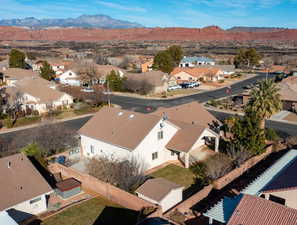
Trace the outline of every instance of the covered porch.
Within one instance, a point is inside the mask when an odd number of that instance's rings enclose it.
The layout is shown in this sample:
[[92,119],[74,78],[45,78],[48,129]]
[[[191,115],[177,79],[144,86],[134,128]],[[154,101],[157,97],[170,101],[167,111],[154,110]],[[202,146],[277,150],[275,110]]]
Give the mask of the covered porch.
[[185,168],[189,168],[193,164],[206,159],[210,156],[219,152],[219,147],[220,135],[209,129],[205,128],[198,137],[188,132],[188,136],[184,136],[182,140],[180,136],[176,138],[180,140],[177,142],[174,140],[170,142],[167,146],[168,149],[174,152],[178,155],[178,159],[184,164]]

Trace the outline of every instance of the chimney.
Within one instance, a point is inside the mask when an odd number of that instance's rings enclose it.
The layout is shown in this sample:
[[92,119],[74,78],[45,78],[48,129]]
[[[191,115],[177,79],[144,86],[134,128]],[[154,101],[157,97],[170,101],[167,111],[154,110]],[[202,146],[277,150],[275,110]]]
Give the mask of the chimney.
[[11,164],[12,164],[9,160],[7,164],[8,168],[11,168]]

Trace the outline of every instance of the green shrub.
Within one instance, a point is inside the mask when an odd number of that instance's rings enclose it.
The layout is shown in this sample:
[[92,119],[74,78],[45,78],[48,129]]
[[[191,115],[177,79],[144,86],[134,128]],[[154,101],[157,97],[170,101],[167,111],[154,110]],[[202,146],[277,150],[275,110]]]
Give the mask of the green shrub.
[[12,121],[11,117],[6,117],[8,118],[4,119],[4,126],[7,128],[12,128],[14,124],[13,123],[13,119]]
[[275,141],[279,140],[280,137],[278,135],[274,129],[270,128],[268,128],[267,130],[266,128],[265,136],[267,140],[271,141]]
[[39,116],[31,116],[27,117],[24,117],[17,119],[16,123],[13,125],[18,126],[23,126],[32,124],[40,121],[41,119],[41,117]]
[[226,81],[222,80],[219,80],[218,83],[224,83]]

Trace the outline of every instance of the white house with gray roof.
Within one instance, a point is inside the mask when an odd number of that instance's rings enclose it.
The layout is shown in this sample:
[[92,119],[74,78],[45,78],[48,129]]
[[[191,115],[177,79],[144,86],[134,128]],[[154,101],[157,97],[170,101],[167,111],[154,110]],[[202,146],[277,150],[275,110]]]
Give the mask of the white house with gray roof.
[[179,67],[195,67],[203,65],[215,65],[215,61],[213,59],[206,57],[189,57],[185,56],[181,61],[179,65]]

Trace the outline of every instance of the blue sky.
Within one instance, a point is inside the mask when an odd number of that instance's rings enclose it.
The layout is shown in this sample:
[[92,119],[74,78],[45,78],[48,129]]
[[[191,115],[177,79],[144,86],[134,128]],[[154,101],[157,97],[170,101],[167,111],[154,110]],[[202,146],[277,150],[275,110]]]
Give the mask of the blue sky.
[[228,28],[234,26],[259,26],[282,27],[297,28],[297,0],[0,0],[0,19],[32,17],[41,18],[57,18],[76,17],[82,14],[105,14],[115,18],[140,23],[148,27],[202,27],[212,25],[217,25],[223,28]]

